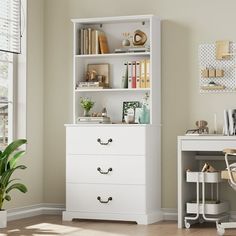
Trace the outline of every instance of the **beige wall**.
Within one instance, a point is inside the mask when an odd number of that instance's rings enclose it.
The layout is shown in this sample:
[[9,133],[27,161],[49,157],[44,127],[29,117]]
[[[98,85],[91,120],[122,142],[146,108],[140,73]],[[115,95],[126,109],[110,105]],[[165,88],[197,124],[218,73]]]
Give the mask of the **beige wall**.
[[27,154],[22,158],[22,162],[28,167],[25,171],[18,171],[16,176],[21,178],[28,188],[28,194],[23,194],[16,191],[12,194],[12,201],[5,205],[7,209],[11,208],[27,206],[42,203],[43,201],[43,124],[43,100],[44,102],[43,90],[43,48],[43,0],[28,0],[28,8],[27,12],[28,16],[27,21],[28,26],[27,39],[27,58],[28,62],[27,69],[27,136],[28,143],[27,148]]
[[45,6],[44,37],[45,41],[44,54],[45,69],[44,88],[44,119],[45,123],[44,130],[44,202],[64,203],[65,199],[65,131],[63,124],[71,121],[72,59],[72,24],[69,18],[84,17],[111,16],[126,15],[155,14],[163,18],[162,29],[162,117],[163,125],[162,148],[162,207],[167,208],[177,208],[177,194],[176,141],[177,135],[183,134],[186,129],[193,127],[194,120],[203,119],[208,121],[211,129],[212,125],[214,112],[218,115],[219,127],[222,127],[222,117],[223,109],[235,106],[236,93],[232,94],[214,94],[200,95],[198,89],[198,57],[197,52],[199,43],[210,42],[220,39],[228,39],[236,41],[236,33],[235,26],[236,16],[234,12],[236,8],[235,0],[224,1],[220,0],[200,0],[196,1],[188,0],[148,0],[144,1],[130,0],[85,0],[45,0]]

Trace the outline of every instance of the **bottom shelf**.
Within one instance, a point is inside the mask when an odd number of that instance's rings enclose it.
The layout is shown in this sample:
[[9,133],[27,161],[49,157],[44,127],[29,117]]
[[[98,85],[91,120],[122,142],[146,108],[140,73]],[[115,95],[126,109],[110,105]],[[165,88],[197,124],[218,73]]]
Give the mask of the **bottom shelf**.
[[205,205],[205,209],[203,209],[203,205],[201,202],[199,205],[196,203],[186,203],[186,212],[189,214],[197,214],[198,208],[199,208],[199,214],[203,214],[203,210],[204,210],[204,213],[210,215],[218,215],[227,212],[229,208],[229,206],[227,202],[223,202],[215,204],[211,203],[206,203]]

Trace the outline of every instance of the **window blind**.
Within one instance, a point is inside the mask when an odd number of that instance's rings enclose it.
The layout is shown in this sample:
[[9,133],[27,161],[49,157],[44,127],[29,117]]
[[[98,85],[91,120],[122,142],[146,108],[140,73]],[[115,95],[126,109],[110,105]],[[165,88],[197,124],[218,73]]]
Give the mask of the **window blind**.
[[15,53],[19,54],[21,51],[21,0],[0,0],[0,51]]

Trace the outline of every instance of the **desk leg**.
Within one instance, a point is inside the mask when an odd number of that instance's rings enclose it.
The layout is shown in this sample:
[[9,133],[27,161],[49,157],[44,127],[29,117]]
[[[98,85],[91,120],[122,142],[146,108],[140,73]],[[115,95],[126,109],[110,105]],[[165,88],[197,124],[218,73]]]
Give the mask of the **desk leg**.
[[190,152],[182,151],[181,148],[181,142],[179,142],[178,147],[178,228],[183,228],[184,226],[184,218],[186,214],[186,202],[187,202],[196,198],[195,188],[196,188],[195,184],[187,183],[186,182],[186,169],[197,170],[198,170],[198,164],[196,160],[195,159],[195,152]]

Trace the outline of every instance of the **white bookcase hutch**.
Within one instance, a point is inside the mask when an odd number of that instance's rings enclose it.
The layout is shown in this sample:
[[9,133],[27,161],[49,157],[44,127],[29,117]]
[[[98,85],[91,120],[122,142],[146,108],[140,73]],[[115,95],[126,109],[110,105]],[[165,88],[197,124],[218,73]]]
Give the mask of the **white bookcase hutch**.
[[[71,220],[75,218],[117,220],[135,221],[141,224],[147,224],[162,220],[161,205],[161,99],[161,69],[160,65],[161,45],[160,19],[152,15],[141,15],[137,16],[130,16],[78,19],[73,19],[74,31],[73,70],[73,124],[66,124],[66,210],[63,214],[63,220]],[[121,88],[121,80],[125,61],[139,61],[145,59],[150,59],[150,88]],[[80,44],[79,29],[88,27],[101,30],[106,34],[110,54],[96,54],[80,55]],[[110,63],[110,89],[82,89],[76,88],[76,83],[84,80],[88,64],[97,64],[101,63]],[[123,101],[141,101],[148,91],[149,96],[150,116],[150,124],[121,124]],[[105,106],[113,124],[77,124],[76,119],[84,114],[80,104],[80,97],[88,97],[95,102],[94,111],[101,111]],[[114,50],[121,47],[122,37],[122,32],[133,32],[138,29],[144,31],[147,36],[147,43],[150,47],[150,52],[114,53]],[[102,146],[98,139],[107,144]]]

